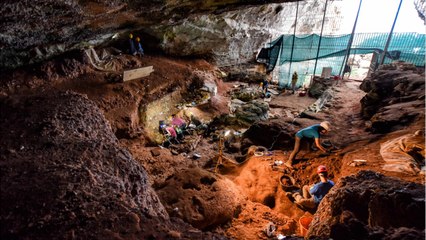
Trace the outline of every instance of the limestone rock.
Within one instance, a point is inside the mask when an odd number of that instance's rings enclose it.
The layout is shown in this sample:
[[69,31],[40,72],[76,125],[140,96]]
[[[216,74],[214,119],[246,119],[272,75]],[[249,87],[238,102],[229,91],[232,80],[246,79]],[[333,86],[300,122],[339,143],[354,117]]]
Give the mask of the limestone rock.
[[317,78],[313,81],[312,85],[309,90],[309,95],[315,98],[319,98],[328,87],[331,86],[332,82],[332,81],[327,80],[323,79],[317,79]]
[[269,108],[269,106],[266,102],[257,100],[253,100],[253,101],[244,104],[237,108],[236,109],[234,115],[235,113],[236,118],[242,121],[242,122],[253,123],[260,120],[265,120],[269,117],[267,117],[267,113]]
[[[237,0],[205,1],[139,1],[135,0],[89,1],[39,0],[35,6],[32,1],[24,0],[22,1],[2,1],[0,9],[0,28],[4,30],[0,42],[3,47],[0,52],[0,68],[10,68],[38,62],[70,51],[77,50],[90,46],[107,45],[112,44],[120,47],[123,52],[127,52],[127,40],[129,31],[141,37],[146,52],[161,50],[172,55],[183,56],[203,56],[212,58],[221,66],[225,66],[247,62],[253,60],[263,44],[271,40],[276,32],[293,34],[293,23],[286,21],[288,16],[294,17],[296,5],[293,0],[262,1],[258,0],[246,1]],[[321,19],[303,15],[299,16],[298,30],[300,34],[318,32],[321,27]],[[299,12],[322,12],[323,5],[316,2],[302,1],[299,7]],[[336,32],[340,29],[340,24],[330,24],[331,28],[325,30]],[[330,7],[340,8],[339,1],[329,3]]]

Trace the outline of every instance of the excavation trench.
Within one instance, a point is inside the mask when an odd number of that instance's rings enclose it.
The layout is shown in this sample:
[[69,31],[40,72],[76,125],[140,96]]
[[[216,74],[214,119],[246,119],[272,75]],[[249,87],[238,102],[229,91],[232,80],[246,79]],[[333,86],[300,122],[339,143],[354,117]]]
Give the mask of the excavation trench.
[[[256,114],[245,115],[242,122],[230,115],[229,101],[236,82],[224,82],[218,70],[203,60],[172,60],[159,56],[147,56],[143,59],[122,55],[118,62],[125,68],[152,66],[156,70],[150,76],[126,83],[108,82],[106,73],[95,70],[84,62],[66,60],[46,62],[31,69],[19,69],[13,74],[5,76],[6,87],[1,88],[0,160],[2,165],[1,184],[1,236],[10,239],[22,238],[43,239],[64,236],[92,239],[100,238],[177,239],[267,239],[270,234],[297,237],[306,236],[340,239],[345,236],[359,239],[409,236],[415,239],[424,239],[424,176],[421,170],[422,162],[418,163],[418,168],[405,169],[385,167],[385,159],[394,159],[382,149],[402,149],[399,155],[406,157],[424,155],[424,134],[413,134],[418,130],[424,130],[424,110],[419,101],[424,101],[424,74],[395,68],[390,75],[399,81],[407,74],[419,90],[409,92],[419,97],[392,99],[397,94],[391,92],[383,104],[395,103],[373,107],[386,110],[366,121],[362,109],[372,109],[370,101],[359,88],[359,82],[347,80],[330,88],[336,95],[318,112],[302,111],[315,103],[316,99],[284,92],[273,96],[269,104],[268,114],[264,112],[265,101],[260,98],[249,107],[256,110]],[[167,115],[185,110],[168,105],[180,101],[179,93],[171,93],[179,87],[190,86],[195,71],[202,71],[196,76],[216,83],[217,91],[207,102],[186,108],[204,122],[213,122],[208,135],[200,134],[188,135],[182,143],[165,149],[152,144],[153,137],[144,131],[157,131],[159,120],[167,120]],[[326,165],[329,170],[329,176],[336,184],[323,200],[315,213],[301,209],[284,194],[292,187],[283,187],[282,175],[291,176],[298,187],[317,182],[316,167]],[[293,172],[282,166],[294,145],[294,135],[298,130],[324,120],[330,121],[334,127],[325,138],[336,148],[327,155],[304,146],[295,161]],[[222,164],[217,165],[215,161],[220,153],[219,138],[229,128],[234,131],[233,141],[224,141]],[[71,74],[56,74],[66,67],[70,61],[76,70]],[[384,134],[373,133],[374,128],[383,131],[379,124],[385,124],[394,131]],[[375,86],[369,91],[380,91],[382,81],[373,81],[368,86]],[[300,219],[312,217],[312,224],[302,227]],[[391,79],[384,71],[379,77]],[[407,121],[395,121],[407,115]],[[37,71],[45,73],[39,76],[32,73]],[[394,91],[404,92],[402,87]],[[402,105],[407,111],[400,111]],[[256,119],[251,125],[246,123]]]

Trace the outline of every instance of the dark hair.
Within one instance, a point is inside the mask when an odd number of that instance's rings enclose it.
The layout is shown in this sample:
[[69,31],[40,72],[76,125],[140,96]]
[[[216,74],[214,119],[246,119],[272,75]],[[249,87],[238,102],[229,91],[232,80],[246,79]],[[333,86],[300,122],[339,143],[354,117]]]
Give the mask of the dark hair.
[[325,127],[319,126],[318,129],[319,133],[320,132],[324,130],[328,131],[324,128]]
[[328,173],[326,172],[322,172],[317,175],[321,175],[325,177],[326,179],[328,175]]

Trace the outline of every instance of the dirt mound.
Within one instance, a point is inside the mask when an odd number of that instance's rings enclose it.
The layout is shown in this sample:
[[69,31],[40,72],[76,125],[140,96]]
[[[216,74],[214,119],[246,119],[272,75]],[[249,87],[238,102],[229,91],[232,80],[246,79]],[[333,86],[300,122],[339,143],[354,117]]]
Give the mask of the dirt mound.
[[274,162],[285,162],[287,157],[280,151],[275,151],[269,156],[264,156],[260,157],[254,156],[251,157],[239,167],[239,170],[233,180],[250,200],[254,202],[261,203],[266,206],[289,217],[299,217],[303,215],[303,211],[294,206],[286,196],[284,191],[281,186],[280,179],[283,175],[283,167],[278,166],[274,167]]
[[[135,161],[129,152],[120,147],[118,141],[101,112],[92,102],[82,95],[70,92],[55,92],[36,96],[7,98],[0,101],[1,117],[0,133],[1,194],[0,235],[2,239],[59,239],[68,238],[93,239],[167,237],[171,235],[186,235],[180,232],[193,228],[181,223],[179,227],[172,225],[168,215],[156,194],[147,182],[147,175],[144,169]],[[179,229],[177,233],[172,231]]]
[[142,146],[138,145],[137,148],[132,148],[131,150],[135,156],[135,159],[141,163],[144,167],[150,176],[149,182],[150,181],[154,188],[164,185],[164,182],[172,176],[176,172],[188,168],[192,165],[193,166],[191,159],[186,158],[180,154],[178,155],[173,155],[169,149],[157,147],[146,148]]
[[168,179],[161,188],[157,189],[157,192],[164,203],[171,216],[176,216],[183,219],[199,229],[213,228],[218,226],[231,220],[234,216],[238,216],[245,198],[237,189],[233,182],[229,180],[202,169],[198,168],[191,168],[175,174]]
[[425,219],[424,220],[425,204],[425,192],[424,185],[402,181],[398,179],[385,176],[372,171],[361,171],[356,175],[352,175],[341,179],[320,204],[317,212],[309,229],[308,237],[319,237],[323,239],[333,238],[334,239],[401,239],[401,233],[405,232],[411,236],[411,239],[424,239]]
[[[304,238],[289,236],[297,232],[298,227],[298,223],[293,219],[287,217],[286,215],[273,211],[268,207],[262,204],[248,201],[239,215],[233,219],[231,225],[226,230],[226,234],[232,239],[259,240],[257,239],[274,239],[273,236],[277,236],[280,234],[286,237],[285,239],[296,240],[300,240]],[[268,236],[266,229],[268,225],[272,225],[274,230],[272,236]]]

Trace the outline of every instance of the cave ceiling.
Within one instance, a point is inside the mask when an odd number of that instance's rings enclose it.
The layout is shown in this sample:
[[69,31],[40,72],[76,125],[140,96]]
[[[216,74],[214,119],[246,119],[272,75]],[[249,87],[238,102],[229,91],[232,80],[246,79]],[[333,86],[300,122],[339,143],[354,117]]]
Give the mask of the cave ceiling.
[[189,17],[202,14],[213,15],[219,14],[229,11],[242,11],[249,7],[275,3],[294,2],[290,0],[275,0],[271,1],[257,0],[196,0],[192,1],[184,0],[96,0],[92,1],[76,0],[40,0],[36,1],[26,0],[3,0],[0,4],[0,68],[12,68],[17,66],[39,61],[73,49],[78,49],[88,45],[97,45],[109,42],[116,33],[126,34],[131,31],[139,31],[149,32],[154,26],[157,30],[156,34],[160,35],[157,29],[166,29],[166,27],[175,25]]

